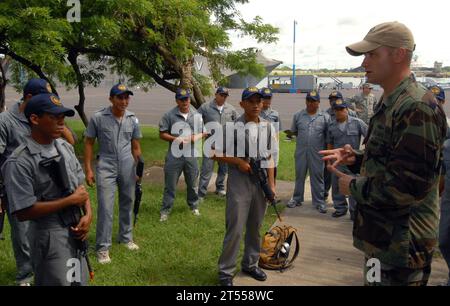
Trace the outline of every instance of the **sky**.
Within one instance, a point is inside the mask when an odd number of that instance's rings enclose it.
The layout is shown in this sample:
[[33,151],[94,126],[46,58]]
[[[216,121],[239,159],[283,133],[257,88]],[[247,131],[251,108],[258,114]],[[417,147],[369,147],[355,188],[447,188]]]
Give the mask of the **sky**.
[[268,58],[280,60],[286,65],[292,66],[293,60],[293,22],[297,20],[295,52],[295,62],[297,69],[315,69],[319,68],[338,69],[354,68],[360,66],[363,57],[351,57],[345,50],[345,46],[362,40],[369,30],[377,24],[389,21],[396,21],[401,22],[411,29],[415,39],[419,66],[433,67],[435,61],[442,62],[444,66],[450,66],[450,22],[450,1],[440,0],[430,0],[418,2],[417,0],[377,0],[373,1],[357,0],[258,0],[250,0],[250,3],[237,6],[242,16],[247,22],[258,16],[263,17],[263,21],[279,28],[278,42],[273,44],[259,44],[254,40],[246,38],[242,39],[232,32],[230,35],[234,50],[249,47],[256,47],[263,51],[263,55]]

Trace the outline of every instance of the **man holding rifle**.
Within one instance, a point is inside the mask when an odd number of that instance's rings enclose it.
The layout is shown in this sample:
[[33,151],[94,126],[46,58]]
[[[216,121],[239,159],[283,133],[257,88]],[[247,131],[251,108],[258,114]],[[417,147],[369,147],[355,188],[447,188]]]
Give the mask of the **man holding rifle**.
[[[92,217],[89,195],[83,185],[84,175],[81,166],[76,157],[72,146],[60,138],[64,125],[64,116],[74,116],[74,111],[63,106],[57,96],[52,94],[40,94],[35,96],[28,102],[24,112],[31,126],[31,136],[25,137],[25,142],[15,150],[2,168],[9,205],[8,210],[21,221],[31,220],[28,233],[31,246],[31,255],[35,277],[35,285],[59,285],[86,284],[88,272],[86,259],[79,257],[79,242],[87,239]],[[55,180],[50,171],[44,167],[44,163],[52,159],[63,161],[62,167],[67,175],[68,186],[62,188],[61,183]],[[80,208],[83,210],[75,224],[66,222],[66,213]]]
[[[223,243],[223,249],[219,261],[219,281],[222,286],[233,286],[233,278],[241,240],[244,228],[246,228],[244,253],[241,265],[243,272],[260,281],[265,281],[267,276],[258,266],[260,250],[260,228],[267,208],[266,199],[261,183],[256,173],[253,173],[250,162],[252,158],[260,161],[263,167],[267,168],[268,182],[273,194],[275,195],[274,164],[269,151],[258,145],[261,143],[270,144],[272,124],[259,117],[262,107],[262,94],[255,86],[243,90],[241,105],[245,113],[236,120],[233,131],[234,137],[225,134],[223,147],[216,143],[214,159],[229,164],[229,177],[227,183],[226,224],[226,232]],[[245,127],[244,134],[238,132],[239,126]],[[241,148],[238,144],[244,144],[246,148]],[[229,139],[233,140],[230,147]],[[252,150],[257,156],[252,156]],[[243,156],[238,152],[244,152]],[[228,151],[231,147],[232,152]]]

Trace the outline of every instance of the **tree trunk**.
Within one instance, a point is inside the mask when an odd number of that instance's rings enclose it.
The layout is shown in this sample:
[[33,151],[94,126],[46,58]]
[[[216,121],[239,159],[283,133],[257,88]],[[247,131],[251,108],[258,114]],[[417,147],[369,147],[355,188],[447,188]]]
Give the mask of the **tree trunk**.
[[84,84],[82,75],[78,64],[77,63],[77,58],[79,54],[76,50],[71,49],[69,52],[68,59],[75,73],[76,77],[79,96],[79,101],[78,105],[74,106],[84,124],[86,128],[88,124],[88,120],[84,109],[85,101]]
[[181,64],[181,70],[180,87],[187,89],[192,89],[193,95],[191,98],[191,103],[195,108],[199,108],[205,101],[204,97],[198,84],[193,75],[194,64],[194,60],[193,58]]
[[200,88],[196,80],[194,78],[193,81],[193,92],[195,100],[195,104],[193,104],[197,109],[203,104],[206,102],[205,98],[202,93]]
[[5,56],[9,56],[14,60],[20,63],[28,68],[32,70],[42,79],[46,80],[50,85],[52,89],[53,93],[59,96],[56,90],[56,89],[52,83],[44,73],[41,68],[41,67],[35,64],[15,53],[7,48],[2,48],[1,50],[0,48],[0,53],[5,54]]

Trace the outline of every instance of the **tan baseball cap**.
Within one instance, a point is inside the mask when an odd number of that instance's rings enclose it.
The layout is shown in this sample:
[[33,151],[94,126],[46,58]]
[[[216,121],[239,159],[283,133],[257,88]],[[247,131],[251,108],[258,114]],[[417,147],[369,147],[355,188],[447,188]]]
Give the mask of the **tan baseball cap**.
[[353,56],[358,56],[374,50],[382,46],[385,46],[397,48],[404,48],[413,52],[415,48],[414,38],[412,32],[404,24],[397,22],[386,22],[373,27],[367,34],[362,41],[350,45],[346,47],[348,53]]

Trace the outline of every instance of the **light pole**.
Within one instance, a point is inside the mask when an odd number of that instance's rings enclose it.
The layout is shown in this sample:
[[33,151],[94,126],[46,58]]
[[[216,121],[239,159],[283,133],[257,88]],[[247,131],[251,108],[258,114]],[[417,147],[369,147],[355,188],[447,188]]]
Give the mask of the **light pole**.
[[294,20],[294,24],[293,39],[293,66],[292,70],[293,70],[292,80],[292,84],[291,93],[296,93],[296,74],[295,55],[295,51],[296,33],[296,28],[297,22],[298,21]]

